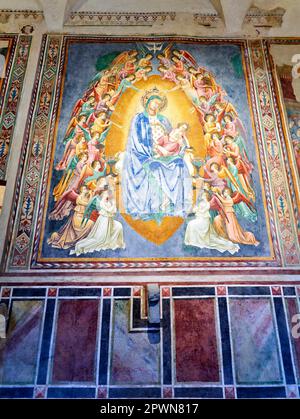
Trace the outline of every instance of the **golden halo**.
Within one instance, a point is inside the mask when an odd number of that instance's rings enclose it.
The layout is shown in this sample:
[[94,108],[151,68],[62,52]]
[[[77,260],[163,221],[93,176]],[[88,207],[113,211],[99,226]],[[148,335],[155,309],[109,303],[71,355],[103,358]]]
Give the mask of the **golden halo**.
[[153,89],[147,90],[146,91],[144,95],[143,95],[141,99],[142,105],[146,111],[146,108],[148,104],[148,102],[151,97],[152,96],[159,97],[160,101],[161,99],[161,104],[159,107],[159,112],[160,112],[166,108],[168,102],[167,97],[163,94],[155,87]]

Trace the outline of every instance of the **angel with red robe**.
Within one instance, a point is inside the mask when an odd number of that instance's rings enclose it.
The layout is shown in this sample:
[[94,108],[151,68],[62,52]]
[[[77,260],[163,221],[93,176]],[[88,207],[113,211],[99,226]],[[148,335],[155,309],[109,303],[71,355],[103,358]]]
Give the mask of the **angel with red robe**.
[[238,170],[238,176],[243,188],[246,192],[248,196],[255,200],[255,193],[252,186],[253,182],[252,181],[251,174],[253,170],[253,165],[248,159],[246,154],[244,154],[244,158],[242,158],[239,145],[237,143],[234,138],[230,136],[226,136],[224,139],[225,143],[224,148],[225,155],[228,157],[232,157]]
[[83,136],[81,127],[88,128],[86,122],[86,118],[87,117],[83,116],[79,118],[79,120],[75,117],[72,118],[68,126],[65,137],[64,142],[66,144],[62,158],[56,166],[55,169],[60,171],[65,170],[72,159],[76,154],[78,150],[78,145]]
[[252,232],[246,231],[241,227],[235,213],[234,209],[234,205],[244,201],[249,207],[253,207],[253,205],[250,200],[249,200],[239,192],[232,192],[230,188],[225,188],[222,194],[216,192],[216,196],[220,201],[226,217],[225,219],[220,215],[216,216],[214,220],[214,228],[218,235],[235,243],[258,246],[259,244]]

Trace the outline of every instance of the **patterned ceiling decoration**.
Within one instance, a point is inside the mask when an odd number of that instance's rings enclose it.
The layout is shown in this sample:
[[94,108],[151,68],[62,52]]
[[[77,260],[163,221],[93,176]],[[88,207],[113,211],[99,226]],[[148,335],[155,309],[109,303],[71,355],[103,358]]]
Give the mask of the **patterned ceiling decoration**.
[[0,23],[7,23],[10,18],[19,19],[28,19],[33,20],[36,22],[41,22],[44,18],[44,14],[42,10],[17,10],[4,9],[0,10]]
[[205,14],[199,13],[195,13],[194,16],[194,22],[195,22],[201,26],[207,27],[210,28],[210,27],[213,28],[218,27],[221,23],[222,25],[222,19],[217,13]]
[[244,24],[250,24],[257,28],[263,28],[280,27],[283,21],[283,17],[286,11],[284,8],[278,7],[272,10],[264,10],[257,7],[251,7],[247,13],[244,20]]
[[66,20],[65,25],[70,26],[74,25],[85,26],[122,26],[149,26],[170,21],[174,21],[176,14],[175,12],[149,12],[145,13],[139,12],[98,12],[84,11],[80,12],[72,11],[68,19]]

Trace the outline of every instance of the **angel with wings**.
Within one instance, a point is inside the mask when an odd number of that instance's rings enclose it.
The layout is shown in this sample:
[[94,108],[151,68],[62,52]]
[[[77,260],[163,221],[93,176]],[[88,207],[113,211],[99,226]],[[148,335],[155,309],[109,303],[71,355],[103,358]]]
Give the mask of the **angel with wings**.
[[158,72],[159,70],[162,74],[162,79],[164,80],[168,80],[173,82],[176,83],[178,82],[176,76],[175,72],[174,72],[172,67],[168,67],[161,65],[159,66],[158,67]]
[[163,51],[163,52],[158,54],[157,57],[161,65],[167,68],[170,68],[172,65],[171,58],[172,52],[171,54],[172,48],[172,43],[171,43],[167,45],[167,46]]
[[209,192],[203,191],[201,198],[194,210],[195,214],[195,218],[189,222],[186,229],[184,243],[188,246],[192,246],[202,248],[214,249],[222,253],[228,251],[231,255],[239,251],[239,246],[228,239],[218,236],[211,221],[210,209],[222,211],[222,206],[217,197],[213,196],[211,199]]
[[246,231],[241,227],[235,213],[234,209],[234,205],[244,201],[250,208],[254,208],[253,204],[245,196],[238,192],[234,192],[229,188],[225,188],[222,194],[215,192],[217,197],[221,203],[223,210],[226,215],[226,219],[219,214],[214,220],[214,227],[216,231],[220,236],[233,242],[241,244],[258,246],[259,244],[252,232]]
[[143,68],[145,68],[151,66],[151,61],[153,57],[153,55],[149,53],[143,56],[143,57],[139,59],[137,67],[138,69]]
[[[109,189],[105,189],[99,192],[99,196],[93,204],[93,211],[98,212],[98,216],[88,236],[78,241],[75,246],[75,250],[71,250],[70,254],[75,254],[78,256],[83,253],[88,253],[98,251],[124,249],[125,245],[123,234],[123,228],[122,224],[114,219],[117,211],[115,202],[112,194]],[[83,229],[90,222],[93,220],[88,219],[87,224],[83,223]]]
[[253,164],[248,160],[246,152],[245,153],[244,143],[242,144],[244,157],[242,157],[240,148],[237,142],[240,138],[238,137],[234,138],[230,136],[226,136],[224,139],[225,143],[224,148],[225,155],[228,157],[232,157],[238,170],[238,177],[242,185],[248,196],[255,200],[255,193],[253,189],[253,182],[251,176],[253,169]]
[[208,99],[210,99],[216,91],[215,86],[215,84],[212,78],[206,77],[203,74],[199,73],[194,76],[194,80],[193,85],[197,92],[198,97],[204,96]]
[[[242,183],[241,185],[240,179],[238,173],[238,169],[233,158],[229,156],[226,160],[227,169],[231,174],[234,178],[238,186],[238,190],[236,187],[230,180],[228,184],[233,191],[238,191],[244,195],[247,199],[253,199],[252,194],[248,195],[248,192],[244,189]],[[246,202],[242,202],[235,205],[235,209],[237,214],[251,222],[255,223],[257,220],[257,211],[244,203]]]
[[[53,191],[54,201],[60,201],[61,197],[67,192],[71,190],[78,190],[80,183],[81,175],[85,167],[88,163],[88,157],[87,153],[80,153],[79,155],[72,158],[58,184],[54,187]],[[60,219],[62,218],[57,218],[53,217],[53,219]],[[50,219],[52,219],[50,213]]]
[[77,153],[78,155],[81,148],[80,141],[83,139],[82,128],[89,128],[85,121],[87,117],[83,116],[79,118],[79,120],[75,117],[72,118],[68,126],[65,137],[64,141],[65,147],[63,155],[61,159],[56,166],[55,169],[59,171],[65,170],[72,159]]
[[92,220],[90,220],[82,226],[82,221],[84,212],[92,196],[93,192],[83,185],[80,189],[79,194],[74,191],[70,191],[68,198],[73,200],[74,206],[74,211],[69,218],[66,223],[62,226],[58,232],[54,232],[51,236],[47,241],[50,246],[57,248],[64,249],[68,249],[74,246],[80,240],[87,237],[92,228],[94,224]]
[[220,134],[222,129],[221,126],[221,121],[224,113],[220,113],[218,117],[216,118],[214,114],[210,113],[205,115],[204,114],[199,108],[196,108],[199,118],[200,122],[203,127],[204,131],[204,141],[206,149],[207,150],[210,144],[212,137],[213,134]]

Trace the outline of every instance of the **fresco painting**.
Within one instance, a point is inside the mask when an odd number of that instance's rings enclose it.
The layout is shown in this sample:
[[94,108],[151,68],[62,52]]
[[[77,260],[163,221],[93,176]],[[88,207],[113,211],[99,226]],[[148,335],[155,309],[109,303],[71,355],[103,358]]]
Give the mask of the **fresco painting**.
[[[298,176],[300,176],[300,106],[299,97],[297,97],[297,87],[294,83],[300,83],[297,79],[293,82],[293,67],[292,60],[295,50],[295,46],[284,45],[280,47],[284,49],[284,56],[289,56],[290,62],[286,59],[288,63],[281,65],[276,65],[276,72],[283,98],[287,119],[287,124],[289,132],[293,155]],[[276,64],[277,58],[275,53],[274,59]]]
[[[138,43],[92,44],[72,43],[68,49],[68,61],[64,71],[64,81],[51,164],[47,196],[47,209],[44,215],[44,230],[41,236],[39,260],[68,260],[107,258],[180,258],[272,257],[259,166],[241,47],[236,45],[197,45],[172,42],[150,43]],[[221,63],[221,56],[227,59]]]
[[9,41],[0,40],[0,90],[5,79],[6,73],[6,65],[8,56],[9,48]]

